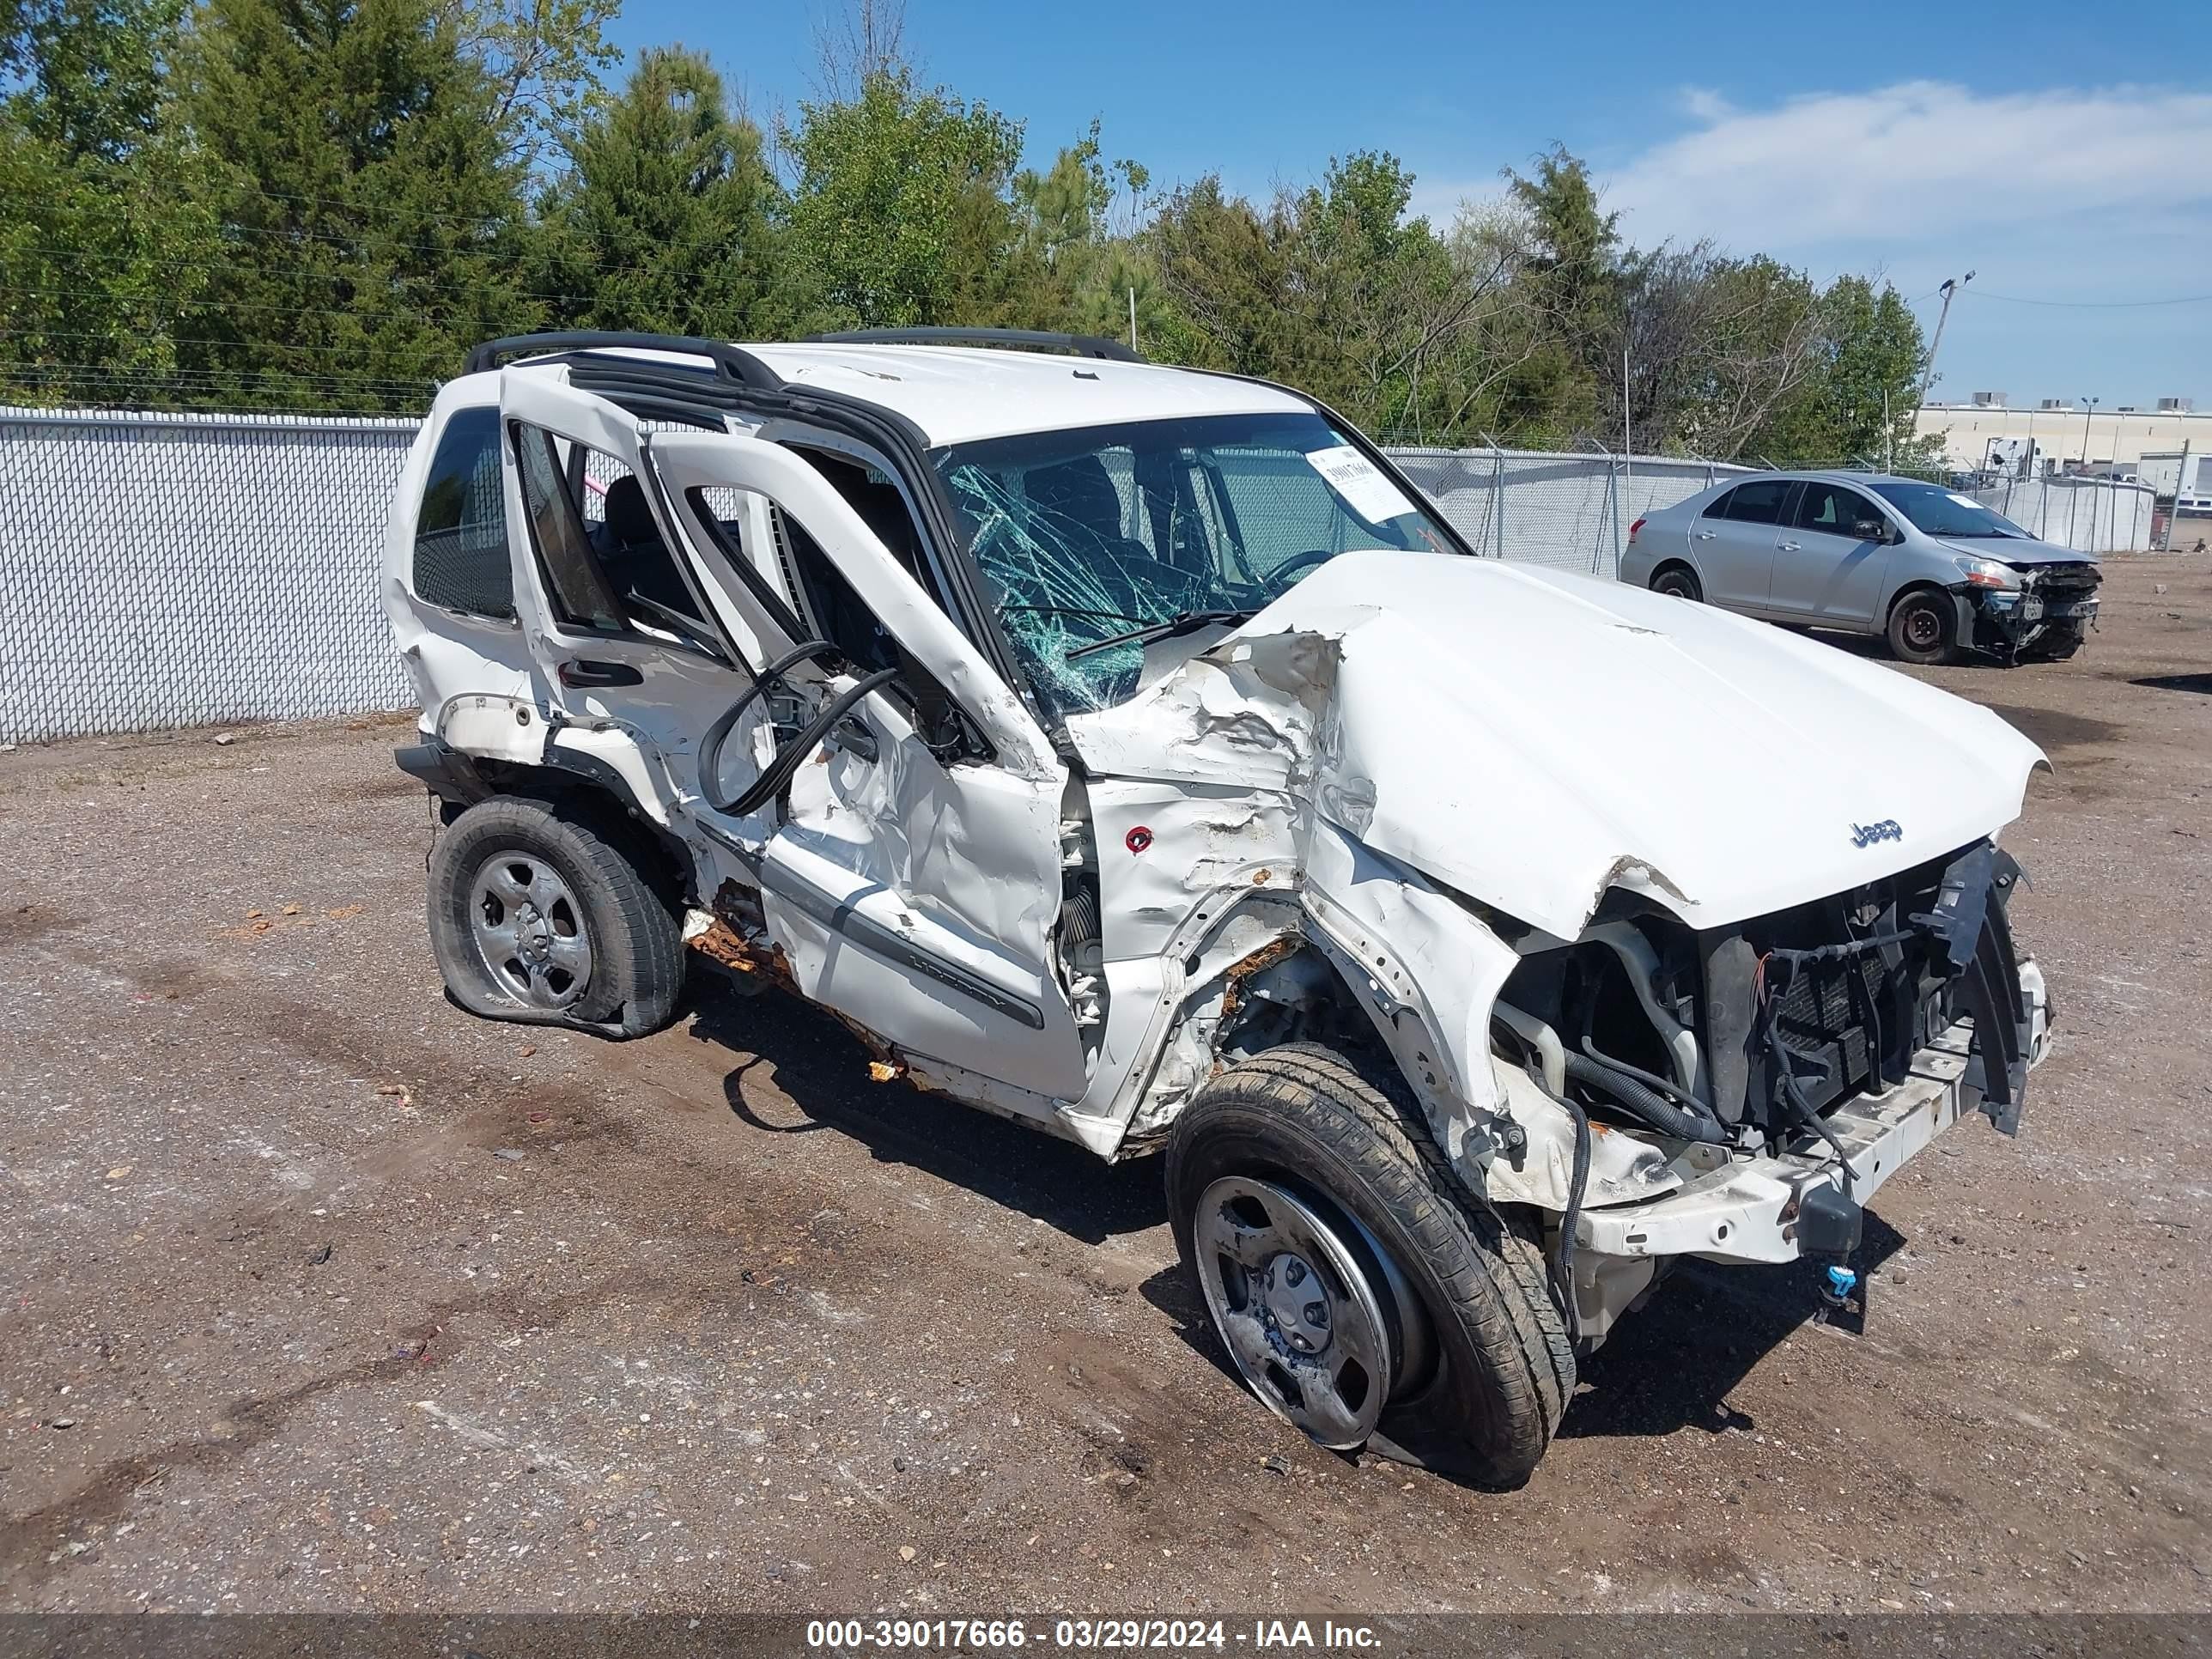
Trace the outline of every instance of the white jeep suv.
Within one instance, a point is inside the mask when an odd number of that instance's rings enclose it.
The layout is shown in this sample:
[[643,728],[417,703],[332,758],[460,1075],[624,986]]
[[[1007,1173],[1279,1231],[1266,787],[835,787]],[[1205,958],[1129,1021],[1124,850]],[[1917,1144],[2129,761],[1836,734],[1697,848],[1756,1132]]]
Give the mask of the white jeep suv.
[[1372,444],[1310,398],[1249,379],[1144,364],[1112,343],[1073,337],[913,329],[760,347],[629,334],[534,336],[485,345],[441,394],[407,464],[392,518],[382,597],[422,703],[420,738],[398,758],[445,804],[429,872],[429,932],[452,998],[474,1013],[634,1036],[670,1022],[695,956],[828,1006],[896,1073],[1115,1158],[1163,1147],[1170,1223],[1224,1346],[1258,1397],[1327,1447],[1376,1449],[1491,1483],[1524,1480],[1554,1434],[1584,1352],[1677,1261],[1847,1261],[1868,1196],[1960,1115],[1979,1109],[2009,1133],[2045,1031],[2043,984],[2006,922],[2017,868],[1990,838],[2017,814],[2038,750],[1991,714],[1848,653],[1664,596],[1474,556]]

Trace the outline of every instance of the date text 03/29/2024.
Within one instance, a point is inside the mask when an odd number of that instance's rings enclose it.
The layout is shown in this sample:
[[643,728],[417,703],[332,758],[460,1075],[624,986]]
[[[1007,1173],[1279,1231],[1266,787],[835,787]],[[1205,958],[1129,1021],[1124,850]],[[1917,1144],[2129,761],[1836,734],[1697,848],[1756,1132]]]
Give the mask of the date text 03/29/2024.
[[1021,1620],[939,1619],[817,1620],[809,1621],[805,1636],[809,1649],[1006,1650],[1034,1646],[1066,1650],[1372,1650],[1379,1644],[1375,1632],[1365,1625],[1264,1618],[1234,1623],[1219,1620],[1060,1618],[1048,1624]]

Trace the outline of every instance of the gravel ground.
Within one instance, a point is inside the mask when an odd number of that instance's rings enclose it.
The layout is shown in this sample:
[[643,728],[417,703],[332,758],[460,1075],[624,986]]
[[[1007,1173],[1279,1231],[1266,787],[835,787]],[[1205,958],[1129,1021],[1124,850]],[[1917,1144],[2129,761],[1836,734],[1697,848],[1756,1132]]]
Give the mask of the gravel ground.
[[20,1610],[1080,1610],[2204,1609],[2211,1567],[2206,1373],[2212,1100],[2212,558],[2113,559],[2103,631],[2074,663],[1930,675],[2019,723],[2052,758],[2008,841],[2035,880],[2014,915],[2052,981],[2061,1024],[2017,1144],[1970,1121],[1881,1191],[1869,1231],[1888,1253],[1863,1339],[1809,1325],[1806,1273],[1689,1267],[1590,1364],[1558,1445],[1525,1489],[1502,1495],[1311,1448],[1239,1390],[1176,1269],[1154,1163],[1119,1167],[895,1085],[874,1085],[843,1029],[791,1000],[707,988],[677,1029],[629,1046],[470,1019],[441,1000],[422,921],[427,803],[390,761],[392,721],[68,743],[0,755],[0,993],[10,1006],[0,1065],[0,1606]]

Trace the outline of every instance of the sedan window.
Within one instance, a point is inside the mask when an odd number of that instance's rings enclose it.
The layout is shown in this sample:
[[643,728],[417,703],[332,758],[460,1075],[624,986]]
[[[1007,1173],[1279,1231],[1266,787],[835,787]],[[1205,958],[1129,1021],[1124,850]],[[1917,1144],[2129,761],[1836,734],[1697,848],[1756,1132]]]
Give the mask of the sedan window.
[[1811,480],[1806,485],[1793,518],[1796,528],[1855,539],[1864,539],[1857,527],[1869,522],[1881,526],[1880,535],[1887,535],[1887,522],[1878,509],[1857,491],[1841,486]]
[[1772,525],[1780,523],[1784,500],[1792,486],[1792,481],[1785,479],[1756,481],[1739,486],[1729,500],[1726,516],[1734,521]]
[[1972,498],[1936,484],[1901,479],[1884,479],[1871,487],[1920,531],[1932,536],[1949,538],[2033,539],[2027,532]]

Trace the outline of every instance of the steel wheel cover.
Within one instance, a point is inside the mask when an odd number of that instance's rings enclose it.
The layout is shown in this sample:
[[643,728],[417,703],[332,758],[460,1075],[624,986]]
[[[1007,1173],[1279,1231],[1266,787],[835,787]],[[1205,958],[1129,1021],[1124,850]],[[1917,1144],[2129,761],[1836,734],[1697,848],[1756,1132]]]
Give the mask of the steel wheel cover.
[[1210,1313],[1241,1374],[1263,1401],[1325,1448],[1348,1451],[1364,1443],[1376,1425],[1393,1385],[1389,1334],[1375,1289],[1343,1237],[1310,1205],[1278,1185],[1244,1176],[1227,1176],[1212,1182],[1200,1196],[1194,1220],[1194,1252]]

